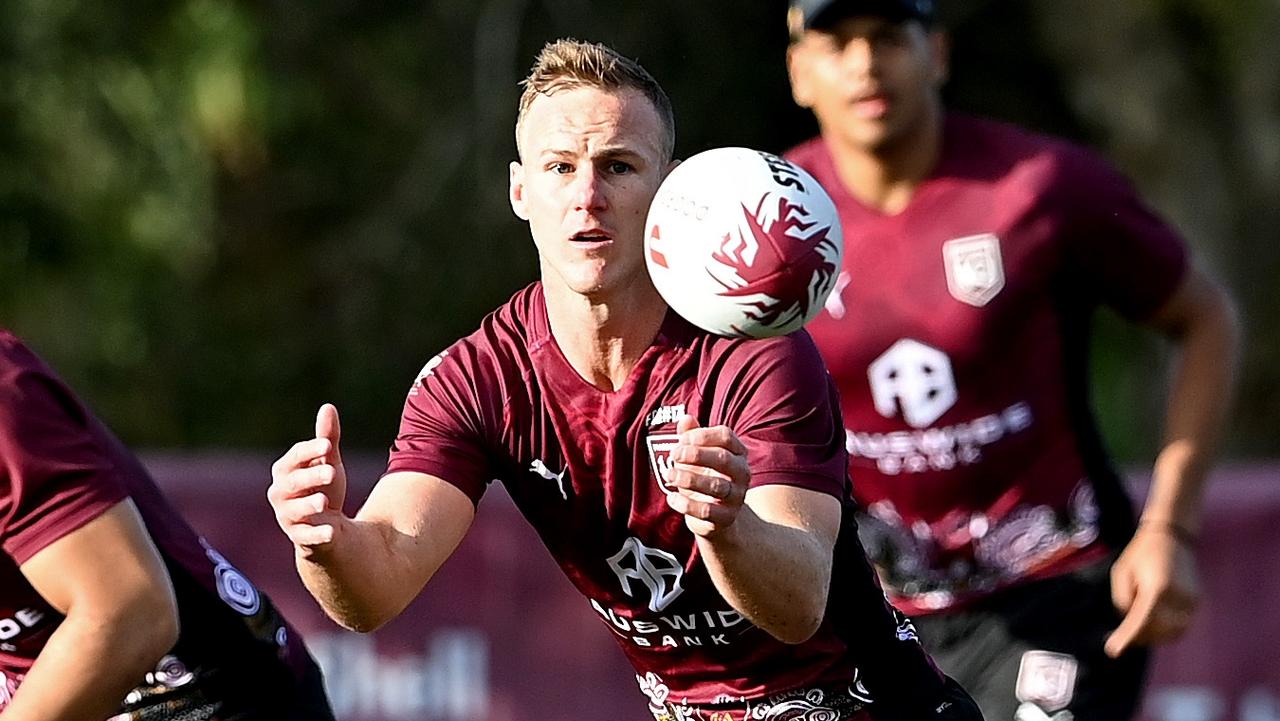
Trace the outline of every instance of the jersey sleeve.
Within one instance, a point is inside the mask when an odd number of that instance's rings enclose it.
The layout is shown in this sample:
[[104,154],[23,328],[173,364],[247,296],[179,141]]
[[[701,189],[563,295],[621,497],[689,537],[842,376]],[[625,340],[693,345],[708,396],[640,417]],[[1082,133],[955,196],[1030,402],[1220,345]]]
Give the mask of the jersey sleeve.
[[1099,157],[1082,149],[1076,149],[1066,157],[1064,178],[1071,213],[1068,255],[1069,265],[1078,275],[1071,280],[1075,287],[1095,294],[1098,300],[1132,320],[1142,320],[1152,316],[1173,293],[1182,279],[1188,262],[1187,251],[1181,237],[1142,200],[1130,182]]
[[483,391],[488,376],[482,358],[470,344],[463,340],[430,360],[422,370],[410,390],[404,406],[397,437],[391,447],[387,473],[409,471],[433,475],[459,488],[477,504],[494,474],[486,440],[486,428],[494,427],[485,421]]
[[727,425],[741,438],[748,451],[752,487],[773,484],[793,485],[843,498],[848,494],[847,465],[843,426],[834,385],[811,337],[804,330],[777,338],[739,342],[727,355],[721,372],[713,380],[709,423]]
[[41,550],[105,512],[128,495],[125,484],[92,431],[89,413],[61,382],[51,375],[34,355],[21,346],[9,346],[0,351],[0,481],[0,545],[20,566]]

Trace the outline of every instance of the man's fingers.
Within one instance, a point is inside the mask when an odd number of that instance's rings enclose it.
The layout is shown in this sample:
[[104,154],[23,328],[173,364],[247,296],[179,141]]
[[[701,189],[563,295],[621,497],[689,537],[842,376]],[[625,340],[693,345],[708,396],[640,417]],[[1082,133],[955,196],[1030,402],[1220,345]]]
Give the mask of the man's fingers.
[[1151,624],[1156,605],[1156,600],[1155,596],[1139,595],[1118,626],[1110,635],[1105,642],[1104,649],[1107,655],[1113,658],[1119,657],[1125,650],[1136,642],[1145,641],[1145,636]]
[[328,509],[327,498],[321,493],[301,498],[291,499],[275,506],[277,523],[291,541],[298,546],[311,546],[332,541],[335,524],[340,518],[340,514]]
[[304,523],[327,510],[327,500],[323,493],[317,493],[308,496],[286,500],[277,504],[275,508],[277,521],[286,531],[288,526]]
[[1117,610],[1123,614],[1127,614],[1134,602],[1137,591],[1134,574],[1118,563],[1111,573],[1111,593],[1113,604]]
[[671,449],[670,459],[673,463],[705,468],[727,477],[738,483],[747,484],[750,479],[750,470],[745,451],[737,437],[726,427],[721,426],[713,428],[699,428],[682,435],[679,442]]
[[[316,414],[315,438],[296,443],[272,465],[272,482],[267,491],[267,497],[273,508],[278,524],[295,546],[305,548],[331,543],[335,532],[335,520],[341,517],[340,510],[329,508],[341,504],[342,486],[336,487],[341,471],[338,447],[340,439],[340,422],[336,408],[331,404],[323,404]],[[340,497],[331,500],[328,494],[335,494]]]
[[689,414],[683,414],[677,421],[677,434],[683,434],[693,430],[699,426],[695,417]]
[[328,464],[297,469],[285,474],[276,476],[268,490],[267,497],[274,504],[308,495],[317,490],[322,490],[332,485],[336,476],[336,469]]
[[667,494],[667,503],[673,510],[686,516],[706,522],[714,526],[722,526],[729,525],[737,516],[736,509],[729,508],[720,503],[695,499],[682,493]]
[[679,442],[684,445],[723,448],[732,454],[745,457],[747,453],[746,447],[734,432],[726,426],[698,427],[682,430],[682,426],[678,424],[677,430],[680,434]]
[[666,470],[665,479],[671,486],[683,491],[700,493],[713,500],[719,500],[731,505],[738,505],[745,497],[745,490],[740,491],[731,479],[712,473],[699,473],[699,467],[688,467],[680,465],[673,465]]
[[328,439],[315,438],[296,443],[280,458],[272,466],[273,477],[278,478],[289,473],[295,469],[305,468],[316,464],[317,461],[322,461],[331,447],[331,443]]
[[329,543],[334,539],[334,527],[328,524],[318,525],[304,525],[300,524],[292,527],[287,531],[287,535],[296,546],[305,547],[317,546]]
[[670,459],[673,463],[706,468],[731,478],[746,480],[749,476],[749,469],[745,457],[737,455],[722,447],[677,444],[670,452]]

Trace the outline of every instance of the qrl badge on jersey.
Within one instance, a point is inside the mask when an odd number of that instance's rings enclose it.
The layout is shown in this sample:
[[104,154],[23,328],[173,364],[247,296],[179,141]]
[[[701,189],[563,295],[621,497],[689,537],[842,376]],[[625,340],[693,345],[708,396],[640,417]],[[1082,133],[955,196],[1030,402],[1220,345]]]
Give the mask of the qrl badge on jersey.
[[646,441],[650,460],[655,479],[665,494],[675,493],[676,488],[668,483],[665,478],[665,472],[671,465],[670,452],[678,444],[679,434],[658,434],[647,436]]
[[1066,707],[1073,698],[1078,669],[1078,661],[1070,655],[1034,649],[1023,654],[1015,687],[1016,698],[1021,702],[1034,704],[1044,711],[1050,713]]
[[946,277],[949,292],[957,300],[976,307],[986,306],[1004,287],[1005,279],[1000,249],[1000,241],[996,235],[988,233],[949,240],[942,244]]

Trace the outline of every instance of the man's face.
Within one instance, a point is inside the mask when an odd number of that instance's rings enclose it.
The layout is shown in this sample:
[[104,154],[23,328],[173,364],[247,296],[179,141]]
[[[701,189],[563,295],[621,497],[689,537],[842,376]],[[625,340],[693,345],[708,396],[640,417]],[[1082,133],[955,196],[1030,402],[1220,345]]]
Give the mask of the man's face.
[[868,152],[879,152],[912,135],[927,118],[946,74],[945,41],[940,33],[930,33],[916,21],[896,22],[876,16],[847,17],[822,30],[809,30],[789,49],[788,62],[795,102],[812,110],[826,134],[835,134],[843,141]]
[[648,207],[671,164],[664,155],[661,118],[651,102],[639,91],[628,89],[610,91],[581,86],[538,96],[528,109],[522,129],[522,159],[510,166],[510,199],[516,215],[527,221],[540,256],[543,282],[552,293],[558,286],[579,294],[605,300],[610,292],[637,281],[649,282],[643,259],[643,233]]

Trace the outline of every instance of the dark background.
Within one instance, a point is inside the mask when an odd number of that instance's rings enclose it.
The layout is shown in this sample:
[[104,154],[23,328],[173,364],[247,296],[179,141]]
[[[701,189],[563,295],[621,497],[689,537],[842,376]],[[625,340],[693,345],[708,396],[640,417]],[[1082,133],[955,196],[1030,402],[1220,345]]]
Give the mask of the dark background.
[[[347,445],[381,449],[393,436],[403,396],[419,366],[537,274],[532,243],[506,203],[506,180],[519,82],[543,42],[563,35],[603,41],[640,60],[671,93],[678,117],[678,155],[729,144],[779,151],[813,133],[813,121],[790,100],[783,60],[786,42],[783,2],[524,0],[292,0],[93,3],[76,0],[6,0],[0,4],[0,319],[45,356],[125,440],[138,447],[279,449],[310,433],[314,408],[326,399],[340,404]],[[1235,458],[1280,455],[1280,349],[1275,289],[1280,283],[1280,50],[1280,7],[1268,1],[941,0],[954,42],[954,70],[946,95],[952,105],[1078,139],[1099,149],[1126,171],[1240,299],[1248,334],[1242,391],[1225,450]],[[1150,336],[1104,316],[1098,333],[1097,403],[1113,447],[1124,461],[1145,462],[1158,440],[1165,353]]]

